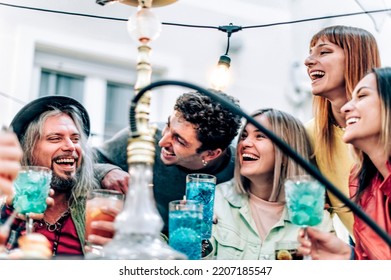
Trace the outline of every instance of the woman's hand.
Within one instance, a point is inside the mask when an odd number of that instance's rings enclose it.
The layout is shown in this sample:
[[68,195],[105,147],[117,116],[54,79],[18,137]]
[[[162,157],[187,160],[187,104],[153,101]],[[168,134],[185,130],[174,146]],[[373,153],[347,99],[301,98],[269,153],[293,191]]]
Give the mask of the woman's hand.
[[333,260],[342,259],[349,260],[351,255],[352,248],[346,243],[342,240],[337,237],[334,233],[327,232],[323,232],[317,229],[309,227],[309,228],[299,230],[298,240],[300,244],[298,250],[298,252],[304,255],[310,255],[313,260]]

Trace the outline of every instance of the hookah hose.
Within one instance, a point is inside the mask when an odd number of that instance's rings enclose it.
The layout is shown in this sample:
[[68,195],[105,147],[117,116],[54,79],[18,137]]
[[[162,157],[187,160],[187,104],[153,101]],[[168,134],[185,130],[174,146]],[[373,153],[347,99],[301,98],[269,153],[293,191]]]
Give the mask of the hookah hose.
[[273,133],[264,127],[258,122],[239,107],[233,104],[225,98],[194,84],[186,82],[174,80],[163,80],[161,81],[154,82],[143,88],[139,92],[133,99],[130,106],[129,115],[131,136],[137,136],[138,134],[136,119],[136,108],[139,100],[144,93],[154,88],[165,86],[178,86],[192,89],[213,99],[219,102],[233,113],[245,118],[250,123],[257,127],[262,132],[277,146],[286,154],[295,161],[305,170],[322,184],[334,195],[350,209],[357,217],[361,219],[371,228],[391,247],[391,237],[370,218],[361,208],[342,193],[321,174],[319,170],[301,156],[282,140]]

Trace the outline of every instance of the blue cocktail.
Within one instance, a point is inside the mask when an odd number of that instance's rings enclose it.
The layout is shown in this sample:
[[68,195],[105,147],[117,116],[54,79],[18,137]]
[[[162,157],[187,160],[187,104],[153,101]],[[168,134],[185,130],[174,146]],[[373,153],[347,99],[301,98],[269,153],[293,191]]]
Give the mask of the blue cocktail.
[[318,225],[322,221],[325,203],[325,187],[317,181],[306,175],[304,175],[288,179],[285,182],[285,193],[288,211],[292,223],[302,226],[313,226]]
[[46,209],[47,205],[46,203],[46,199],[48,196],[52,174],[51,170],[45,167],[33,166],[22,166],[16,179],[13,184],[15,192],[13,202],[13,206],[17,212],[22,214],[35,213],[43,213]]
[[186,255],[189,260],[197,260],[201,258],[201,242],[202,244],[201,235],[202,213],[202,206],[198,201],[182,200],[177,200],[169,203],[169,245],[176,250]]
[[206,174],[198,174],[196,173],[187,175],[186,190],[186,199],[198,201],[203,205],[203,212],[202,235],[203,240],[211,238],[212,229],[214,202],[216,182],[216,177],[212,175]]
[[[309,226],[315,226],[321,223],[324,214],[325,198],[325,190],[324,186],[310,176],[308,175],[302,175],[287,179],[284,184],[285,188],[285,197],[289,216],[293,224],[295,224],[305,228]],[[303,259],[308,260],[312,258],[309,256],[304,256]]]

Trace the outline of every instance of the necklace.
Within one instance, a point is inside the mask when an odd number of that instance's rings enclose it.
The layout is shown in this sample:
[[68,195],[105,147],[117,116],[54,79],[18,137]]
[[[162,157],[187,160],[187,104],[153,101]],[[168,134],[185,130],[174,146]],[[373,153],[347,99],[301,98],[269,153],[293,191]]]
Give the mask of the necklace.
[[55,223],[50,223],[43,219],[38,222],[38,226],[42,228],[45,223],[47,231],[54,233],[54,238],[52,250],[52,255],[55,256],[57,252],[58,246],[60,239],[61,235],[61,231],[66,220],[69,217],[70,213],[69,209],[68,209],[62,213]]
[[54,232],[60,230],[61,230],[63,223],[65,219],[69,214],[69,209],[67,209],[67,210],[63,212],[59,218],[58,217],[57,221],[52,224],[48,222],[44,219],[43,218],[43,222],[45,222],[47,229],[50,232]]

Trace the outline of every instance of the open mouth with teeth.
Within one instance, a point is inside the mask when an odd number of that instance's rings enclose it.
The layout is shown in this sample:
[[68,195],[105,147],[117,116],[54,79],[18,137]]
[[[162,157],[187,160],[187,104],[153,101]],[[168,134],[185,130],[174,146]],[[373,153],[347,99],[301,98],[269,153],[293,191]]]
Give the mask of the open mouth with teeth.
[[359,118],[350,118],[346,120],[346,124],[347,126],[350,125],[357,123],[359,120]]
[[242,157],[243,161],[255,161],[259,159],[260,158],[256,156],[251,154],[242,154]]
[[173,157],[176,156],[175,153],[171,152],[170,153],[167,149],[163,147],[161,150],[161,153],[165,156]]
[[58,158],[54,160],[55,163],[59,165],[67,165],[71,166],[75,165],[76,161],[76,159],[74,158]]
[[314,71],[310,73],[310,77],[312,81],[313,79],[313,81],[321,78],[325,75],[325,72],[321,71],[317,70],[319,71]]

